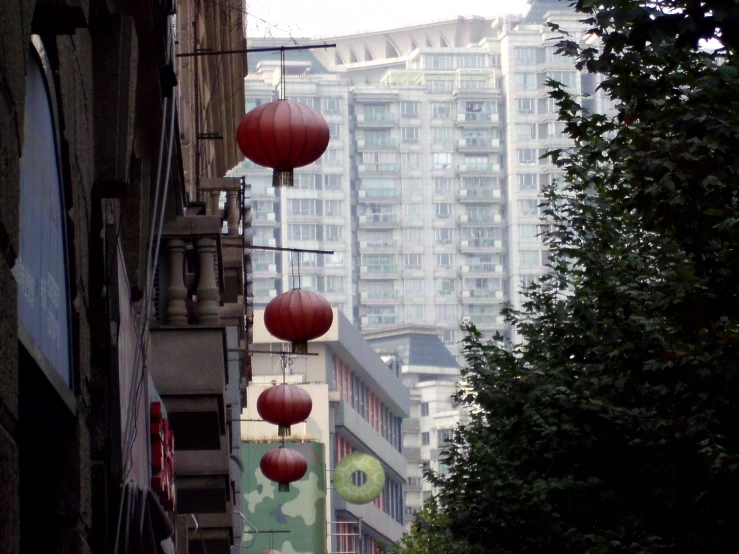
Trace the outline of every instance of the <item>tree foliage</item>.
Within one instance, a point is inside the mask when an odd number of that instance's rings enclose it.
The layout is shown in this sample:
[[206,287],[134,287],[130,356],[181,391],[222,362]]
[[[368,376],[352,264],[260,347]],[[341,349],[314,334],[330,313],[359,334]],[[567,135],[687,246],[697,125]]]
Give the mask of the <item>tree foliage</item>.
[[[550,154],[565,173],[565,181],[545,192],[549,225],[545,240],[551,252],[551,271],[527,291],[522,309],[506,311],[507,320],[522,340],[505,348],[484,341],[473,327],[464,342],[470,392],[459,398],[474,409],[471,423],[458,431],[445,454],[449,475],[428,475],[439,488],[442,512],[456,538],[496,553],[559,552],[632,553],[710,553],[735,551],[739,516],[739,255],[739,75],[735,44],[737,2],[582,0],[576,4],[598,47],[563,39],[559,49],[574,56],[578,67],[599,77],[602,94],[614,102],[612,115],[590,113],[561,84],[550,83],[575,147]],[[702,51],[697,40],[710,36],[721,42],[718,51]]]
[[399,543],[386,547],[384,551],[385,554],[482,554],[482,550],[471,546],[464,541],[455,538],[451,533],[447,516],[440,510],[435,498],[430,498],[425,501],[422,511],[415,514],[410,533],[405,534]]

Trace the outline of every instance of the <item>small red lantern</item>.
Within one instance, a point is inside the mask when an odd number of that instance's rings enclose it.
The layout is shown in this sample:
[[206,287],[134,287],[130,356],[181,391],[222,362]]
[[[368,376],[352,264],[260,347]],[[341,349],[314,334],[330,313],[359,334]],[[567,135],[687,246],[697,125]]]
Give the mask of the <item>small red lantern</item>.
[[299,480],[304,476],[307,471],[307,462],[304,456],[297,451],[289,448],[279,447],[268,452],[260,459],[260,468],[265,477],[278,483],[278,490],[281,492],[289,492],[289,484]]
[[308,106],[287,100],[278,100],[258,106],[247,113],[240,122],[237,131],[237,143],[242,153],[253,162],[260,165],[273,168],[273,186],[293,186],[293,169],[307,165],[317,160],[326,150],[330,137],[329,126],[320,114]]
[[306,420],[312,411],[312,400],[309,394],[301,388],[291,384],[280,384],[264,390],[258,397],[256,406],[259,414],[265,421],[278,425],[278,434],[282,437],[291,435],[290,426]]
[[312,292],[299,289],[293,289],[276,297],[270,301],[265,310],[264,317],[264,322],[267,329],[271,334],[279,339],[292,342],[292,352],[297,353],[307,353],[307,342],[320,337],[329,330],[333,321],[333,311],[329,302],[319,295]]

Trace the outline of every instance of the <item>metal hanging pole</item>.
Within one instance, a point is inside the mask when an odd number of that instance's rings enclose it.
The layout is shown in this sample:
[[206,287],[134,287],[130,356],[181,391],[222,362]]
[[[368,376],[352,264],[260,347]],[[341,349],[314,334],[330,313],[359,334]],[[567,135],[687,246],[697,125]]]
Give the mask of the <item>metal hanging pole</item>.
[[206,50],[200,51],[196,48],[195,52],[181,53],[174,55],[177,57],[196,57],[218,55],[243,54],[246,53],[269,52],[287,51],[294,50],[304,50],[326,48],[336,48],[335,42],[330,44],[317,44],[294,46],[266,47],[261,47],[241,49],[216,51],[212,50]]

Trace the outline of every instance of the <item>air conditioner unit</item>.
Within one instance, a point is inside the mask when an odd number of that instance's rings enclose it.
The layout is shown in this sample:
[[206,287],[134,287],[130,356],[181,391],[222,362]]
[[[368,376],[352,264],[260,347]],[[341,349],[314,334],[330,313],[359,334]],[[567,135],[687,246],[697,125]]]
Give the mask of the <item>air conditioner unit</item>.
[[459,139],[458,144],[459,147],[463,147],[467,146],[467,142],[466,139]]
[[503,299],[504,295],[502,290],[497,290],[499,291],[495,291],[495,298],[498,299]]
[[269,295],[268,293],[269,298],[274,298],[277,296],[277,292],[275,289],[271,289],[270,291],[269,289]]
[[467,290],[463,290],[465,291],[462,291],[462,297],[465,298],[470,298],[471,296],[471,292]]
[[503,271],[503,266],[501,265],[495,265],[494,267],[495,273],[502,273]]
[[461,247],[469,247],[469,241],[467,240],[461,240]]
[[362,301],[367,300],[368,296],[368,292],[364,291],[363,291],[361,292],[360,293],[360,297]]

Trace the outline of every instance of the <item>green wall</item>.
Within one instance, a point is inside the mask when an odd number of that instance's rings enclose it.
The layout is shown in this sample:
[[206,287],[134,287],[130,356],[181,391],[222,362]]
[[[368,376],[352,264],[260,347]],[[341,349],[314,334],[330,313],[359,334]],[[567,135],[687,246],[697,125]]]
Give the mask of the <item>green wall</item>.
[[[286,447],[292,448],[303,454],[308,462],[308,469],[303,479],[290,485],[290,492],[279,492],[277,484],[265,478],[259,467],[260,458],[270,450],[279,447],[279,443],[263,443],[243,442],[241,452],[244,470],[242,478],[242,514],[261,532],[255,537],[247,527],[243,539],[244,546],[255,539],[249,548],[242,548],[243,552],[259,554],[265,550],[272,548],[286,554],[326,554],[325,483],[324,444],[316,442],[286,443]],[[261,533],[270,530],[285,530],[289,533]]]

